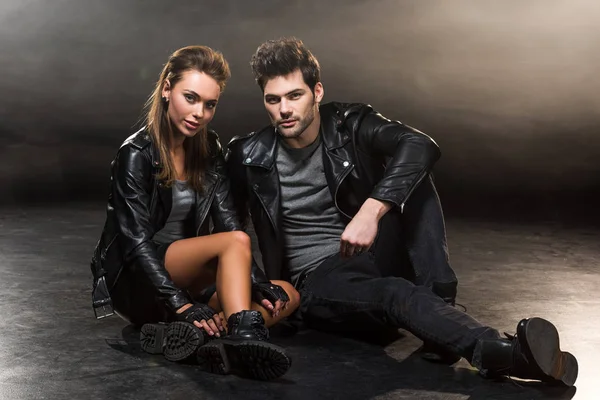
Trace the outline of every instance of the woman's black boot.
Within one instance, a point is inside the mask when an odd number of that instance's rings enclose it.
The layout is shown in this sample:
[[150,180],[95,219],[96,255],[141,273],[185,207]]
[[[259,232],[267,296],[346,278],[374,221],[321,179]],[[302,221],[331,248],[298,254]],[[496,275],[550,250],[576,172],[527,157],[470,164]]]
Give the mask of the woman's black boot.
[[231,315],[228,319],[228,335],[222,338],[213,340],[198,349],[197,354],[198,362],[202,369],[213,373],[224,374],[235,373],[239,375],[261,380],[272,380],[285,374],[291,366],[291,360],[282,348],[268,342],[269,334],[262,316],[260,312],[245,310]]

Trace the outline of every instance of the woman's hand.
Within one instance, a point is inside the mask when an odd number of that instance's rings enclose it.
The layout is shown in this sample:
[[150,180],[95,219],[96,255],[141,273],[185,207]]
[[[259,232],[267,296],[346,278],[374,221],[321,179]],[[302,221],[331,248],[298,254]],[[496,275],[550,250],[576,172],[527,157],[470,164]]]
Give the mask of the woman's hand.
[[203,329],[210,335],[220,337],[220,333],[224,332],[224,329],[222,321],[220,317],[211,307],[206,304],[198,303],[189,303],[176,310],[176,320],[192,323],[199,328]]

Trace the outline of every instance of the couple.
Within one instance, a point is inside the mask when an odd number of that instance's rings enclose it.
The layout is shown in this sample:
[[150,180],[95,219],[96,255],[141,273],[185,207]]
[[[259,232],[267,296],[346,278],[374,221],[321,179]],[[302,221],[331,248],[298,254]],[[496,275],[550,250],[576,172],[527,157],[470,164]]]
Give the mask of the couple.
[[[292,364],[284,349],[269,342],[269,327],[294,313],[310,328],[340,333],[371,332],[388,328],[405,328],[424,341],[423,357],[451,364],[463,356],[486,377],[508,376],[574,385],[577,375],[576,357],[559,349],[559,335],[553,323],[538,317],[518,321],[515,335],[506,337],[454,307],[457,279],[448,262],[443,215],[430,173],[441,152],[430,137],[402,123],[389,120],[365,104],[321,103],[324,93],[318,61],[299,39],[285,38],[263,43],[252,57],[251,65],[273,126],[233,139],[224,151],[215,133],[207,128],[231,72],[221,53],[200,45],[178,49],[169,59],[148,102],[146,126],[125,141],[113,161],[106,223],[92,259],[94,308],[99,318],[114,311],[141,329],[141,347],[173,361],[195,359],[205,370],[223,374],[234,373],[268,381],[285,374]],[[253,222],[263,259],[264,273],[252,260],[249,237],[242,231],[249,215]]]

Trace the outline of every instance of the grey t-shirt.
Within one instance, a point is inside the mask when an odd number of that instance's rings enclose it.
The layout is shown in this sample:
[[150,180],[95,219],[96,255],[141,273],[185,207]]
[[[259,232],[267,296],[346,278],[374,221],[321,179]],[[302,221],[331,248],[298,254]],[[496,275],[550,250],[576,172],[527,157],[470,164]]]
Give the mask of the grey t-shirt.
[[189,237],[193,236],[193,225],[192,210],[195,200],[195,193],[193,189],[187,185],[187,181],[176,180],[172,188],[172,209],[164,227],[154,235],[153,240],[158,243],[165,244]]
[[291,148],[280,138],[279,142],[276,161],[281,190],[282,224],[285,241],[284,257],[290,272],[292,283],[296,284],[300,273],[305,270],[312,270],[327,258],[339,252],[341,235],[346,226],[334,203],[324,172],[322,143],[320,136],[311,145],[299,149]]

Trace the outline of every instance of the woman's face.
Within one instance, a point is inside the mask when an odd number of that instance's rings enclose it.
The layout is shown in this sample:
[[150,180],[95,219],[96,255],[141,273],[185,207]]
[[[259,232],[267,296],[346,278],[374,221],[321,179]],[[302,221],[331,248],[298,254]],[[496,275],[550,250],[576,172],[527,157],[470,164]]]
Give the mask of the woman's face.
[[168,114],[172,124],[177,128],[180,133],[187,137],[193,137],[205,126],[211,121],[214,116],[216,107],[220,93],[220,88],[216,80],[204,73],[194,70],[188,70],[183,73],[181,78],[175,85],[171,86],[169,80],[165,84],[162,92],[162,96],[168,98]]

